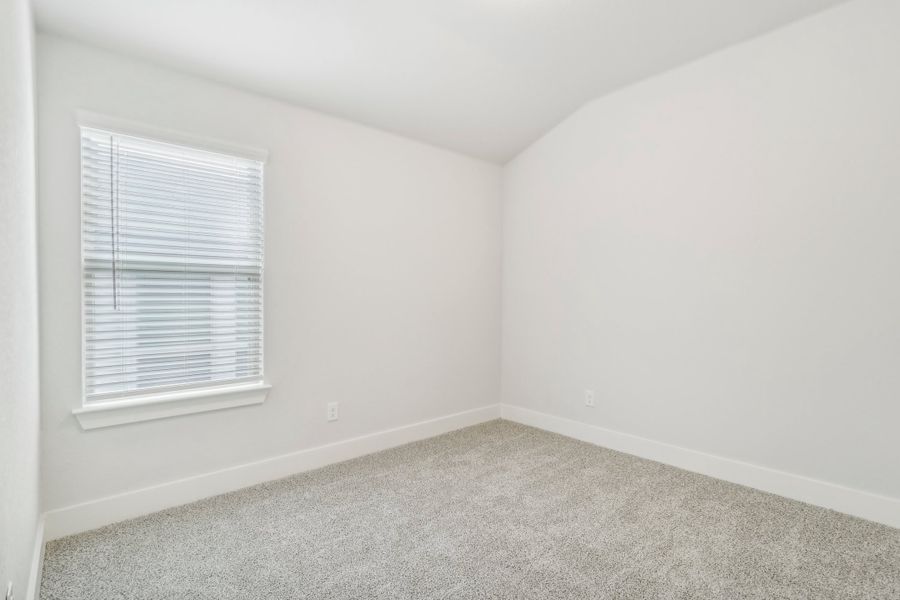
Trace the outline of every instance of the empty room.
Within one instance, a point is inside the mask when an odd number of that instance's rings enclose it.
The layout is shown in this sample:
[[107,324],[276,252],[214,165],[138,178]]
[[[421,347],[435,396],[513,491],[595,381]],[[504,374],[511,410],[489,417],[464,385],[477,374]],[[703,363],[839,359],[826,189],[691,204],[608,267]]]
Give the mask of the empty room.
[[900,0],[0,0],[0,600],[655,600],[900,600]]

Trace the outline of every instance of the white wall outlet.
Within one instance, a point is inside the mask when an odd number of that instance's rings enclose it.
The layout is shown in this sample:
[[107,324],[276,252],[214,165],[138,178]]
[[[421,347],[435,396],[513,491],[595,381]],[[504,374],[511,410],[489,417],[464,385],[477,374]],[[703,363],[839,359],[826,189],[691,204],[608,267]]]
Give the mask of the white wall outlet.
[[331,402],[327,404],[327,421],[334,421],[338,420],[338,402]]
[[584,400],[585,406],[590,407],[595,407],[595,395],[594,391],[589,389],[584,389]]

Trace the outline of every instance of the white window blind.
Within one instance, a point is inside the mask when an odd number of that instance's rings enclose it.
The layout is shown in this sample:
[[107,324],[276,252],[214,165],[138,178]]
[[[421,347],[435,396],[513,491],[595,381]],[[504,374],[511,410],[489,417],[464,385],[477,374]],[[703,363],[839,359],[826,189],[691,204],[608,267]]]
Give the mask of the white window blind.
[[81,128],[82,201],[84,380],[86,402],[141,393],[207,386],[262,379],[263,169],[262,162],[88,128]]

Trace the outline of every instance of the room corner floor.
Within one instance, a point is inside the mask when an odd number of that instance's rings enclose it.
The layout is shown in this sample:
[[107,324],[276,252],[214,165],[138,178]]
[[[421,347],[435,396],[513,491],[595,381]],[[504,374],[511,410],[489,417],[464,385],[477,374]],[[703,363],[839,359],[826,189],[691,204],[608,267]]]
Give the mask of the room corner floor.
[[47,544],[41,600],[163,600],[186,599],[244,600],[413,598],[419,600],[438,598],[768,599],[900,599],[900,531],[505,421],[497,421],[49,543]]

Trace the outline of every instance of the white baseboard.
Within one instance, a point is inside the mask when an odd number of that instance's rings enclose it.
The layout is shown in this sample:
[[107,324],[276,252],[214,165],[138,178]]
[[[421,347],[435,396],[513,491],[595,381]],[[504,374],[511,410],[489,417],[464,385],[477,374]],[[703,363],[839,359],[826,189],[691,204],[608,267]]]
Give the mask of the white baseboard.
[[46,512],[44,537],[48,541],[235,490],[372,453],[495,419],[500,418],[500,404],[488,406],[317,447],[153,486]]
[[38,520],[35,535],[29,578],[25,595],[25,600],[38,600],[39,596],[43,565],[45,538],[45,517],[41,516]]
[[886,497],[814,479],[668,444],[511,405],[491,405],[480,408],[233,467],[174,481],[47,512],[39,525],[27,600],[37,598],[44,542],[235,490],[383,450],[501,417],[513,421],[709,476],[900,528],[900,499]]
[[501,407],[502,418],[633,455],[727,481],[895,527],[900,529],[900,499],[882,496],[810,478],[652,440],[504,403]]

